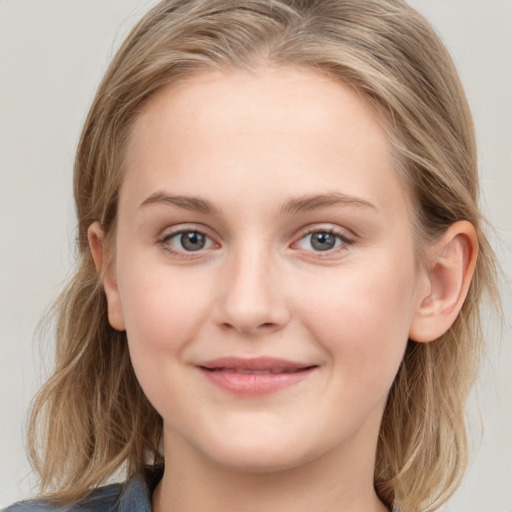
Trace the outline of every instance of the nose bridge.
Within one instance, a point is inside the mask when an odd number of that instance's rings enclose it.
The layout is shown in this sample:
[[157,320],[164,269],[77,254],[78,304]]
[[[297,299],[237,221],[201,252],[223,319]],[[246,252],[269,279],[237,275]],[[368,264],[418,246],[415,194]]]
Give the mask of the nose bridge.
[[286,323],[288,316],[286,301],[276,258],[271,249],[263,244],[254,241],[241,247],[234,248],[227,261],[224,275],[223,292],[220,301],[220,321],[223,325],[245,333],[266,332],[278,330]]

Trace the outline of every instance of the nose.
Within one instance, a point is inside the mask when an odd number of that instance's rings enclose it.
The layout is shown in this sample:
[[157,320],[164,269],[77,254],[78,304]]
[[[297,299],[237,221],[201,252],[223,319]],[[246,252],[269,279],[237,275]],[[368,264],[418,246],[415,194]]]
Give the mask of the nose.
[[226,265],[226,271],[222,275],[223,282],[220,287],[221,292],[218,300],[216,317],[217,323],[224,329],[232,330],[247,335],[269,334],[281,330],[288,322],[290,317],[288,304],[283,287],[282,275],[271,255],[262,250],[249,250],[242,254],[234,255]]

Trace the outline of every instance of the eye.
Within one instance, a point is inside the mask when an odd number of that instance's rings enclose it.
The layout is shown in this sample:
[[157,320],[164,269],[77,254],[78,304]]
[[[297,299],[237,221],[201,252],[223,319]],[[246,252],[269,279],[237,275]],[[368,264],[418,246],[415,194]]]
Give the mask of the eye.
[[181,230],[177,232],[170,233],[164,236],[160,242],[166,250],[173,253],[190,252],[195,252],[210,248],[214,246],[214,242],[205,234],[196,230]]
[[316,230],[308,233],[304,236],[295,244],[299,249],[317,252],[324,252],[331,251],[351,242],[343,235],[332,230]]

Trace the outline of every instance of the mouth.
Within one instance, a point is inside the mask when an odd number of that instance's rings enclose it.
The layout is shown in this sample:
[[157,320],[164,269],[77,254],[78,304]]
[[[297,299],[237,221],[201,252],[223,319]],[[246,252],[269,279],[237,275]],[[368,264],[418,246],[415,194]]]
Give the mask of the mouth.
[[197,367],[201,372],[211,383],[224,390],[238,395],[255,396],[273,393],[297,384],[307,378],[318,367],[315,365],[269,357],[249,358],[237,358],[232,357],[218,359],[201,363]]
[[235,373],[245,375],[273,375],[285,373],[294,373],[302,371],[310,367],[302,368],[287,369],[283,368],[273,368],[266,370],[256,370],[237,368],[222,367],[216,368],[211,368],[203,367],[205,370],[215,372],[224,372]]

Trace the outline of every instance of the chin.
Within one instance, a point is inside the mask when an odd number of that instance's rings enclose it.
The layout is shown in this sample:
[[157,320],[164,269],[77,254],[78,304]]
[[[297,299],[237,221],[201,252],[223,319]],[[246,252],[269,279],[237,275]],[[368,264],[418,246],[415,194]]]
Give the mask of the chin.
[[289,470],[310,462],[309,458],[303,454],[289,453],[277,448],[273,449],[260,450],[250,449],[241,450],[231,446],[229,453],[215,453],[211,458],[220,466],[238,473],[255,474],[272,473]]
[[322,451],[317,443],[316,450],[309,450],[300,439],[301,436],[295,436],[289,433],[277,437],[275,431],[266,437],[263,432],[252,432],[242,435],[232,435],[214,440],[210,443],[204,443],[201,450],[212,462],[231,470],[243,473],[264,473],[288,470],[310,462],[320,456]]

